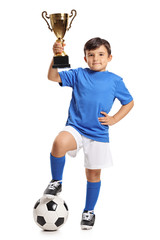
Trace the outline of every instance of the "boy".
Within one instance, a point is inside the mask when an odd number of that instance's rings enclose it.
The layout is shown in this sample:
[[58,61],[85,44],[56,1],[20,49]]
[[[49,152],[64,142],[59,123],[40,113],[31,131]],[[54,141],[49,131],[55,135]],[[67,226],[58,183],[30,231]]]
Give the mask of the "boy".
[[[66,125],[62,132],[55,138],[50,156],[52,179],[43,195],[52,196],[61,192],[62,188],[62,180],[63,170],[65,163],[65,154],[67,153],[73,157],[75,157],[80,148],[83,148],[85,159],[84,164],[86,171],[87,185],[86,202],[84,210],[82,214],[81,227],[83,229],[90,229],[94,226],[95,218],[94,209],[98,198],[101,184],[100,173],[101,175],[101,169],[112,165],[112,159],[109,147],[109,135],[108,131],[109,127],[119,122],[122,118],[126,116],[133,106],[133,99],[123,82],[122,78],[106,70],[107,64],[112,60],[111,49],[109,42],[100,38],[93,38],[86,43],[84,47],[85,60],[89,67],[84,69],[80,68],[67,71],[58,72],[58,70],[52,68],[52,62],[48,72],[48,79],[52,81],[57,82],[62,86],[68,86],[73,88],[72,97],[69,109],[69,113]],[[121,102],[122,106],[118,112],[113,116],[108,115],[115,99],[116,98]],[[63,46],[56,42],[53,46],[53,51],[55,55],[58,53],[63,52]]]

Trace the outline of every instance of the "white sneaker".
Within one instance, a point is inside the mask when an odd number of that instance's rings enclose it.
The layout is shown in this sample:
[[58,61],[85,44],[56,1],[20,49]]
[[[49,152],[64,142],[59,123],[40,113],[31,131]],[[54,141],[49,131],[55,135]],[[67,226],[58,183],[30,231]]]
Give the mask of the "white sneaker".
[[92,229],[93,225],[94,227],[95,219],[95,215],[93,211],[85,211],[82,213],[81,228],[83,230],[88,230]]

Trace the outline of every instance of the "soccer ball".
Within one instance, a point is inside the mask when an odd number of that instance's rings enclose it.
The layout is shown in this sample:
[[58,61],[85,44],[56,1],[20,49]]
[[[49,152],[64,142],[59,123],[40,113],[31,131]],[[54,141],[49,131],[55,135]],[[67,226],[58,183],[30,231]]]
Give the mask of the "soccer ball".
[[34,219],[37,225],[44,230],[53,231],[58,230],[66,221],[68,217],[68,208],[64,200],[57,196],[55,196],[51,199],[44,196],[38,200],[35,204],[33,211],[33,213]]

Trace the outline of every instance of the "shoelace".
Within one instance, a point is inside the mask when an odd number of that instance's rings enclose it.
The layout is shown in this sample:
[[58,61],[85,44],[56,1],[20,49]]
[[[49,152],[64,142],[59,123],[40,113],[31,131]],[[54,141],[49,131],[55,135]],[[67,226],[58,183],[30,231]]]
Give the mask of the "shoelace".
[[82,217],[82,221],[83,220],[89,221],[92,220],[93,216],[93,212],[86,212],[88,213],[83,213]]
[[59,186],[61,184],[57,181],[49,183],[48,188],[49,189],[53,190]]

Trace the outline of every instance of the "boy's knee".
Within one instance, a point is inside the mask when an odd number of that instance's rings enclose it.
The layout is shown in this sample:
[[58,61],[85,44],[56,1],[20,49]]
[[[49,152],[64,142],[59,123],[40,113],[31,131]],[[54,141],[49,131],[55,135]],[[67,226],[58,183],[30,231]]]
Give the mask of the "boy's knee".
[[66,153],[66,143],[65,139],[61,138],[62,137],[57,136],[53,143],[53,145],[52,149],[51,154],[56,157],[61,157],[65,155]]
[[88,181],[91,182],[99,182],[100,180],[100,178],[101,170],[99,169],[90,170],[92,169],[86,169],[86,176]]

